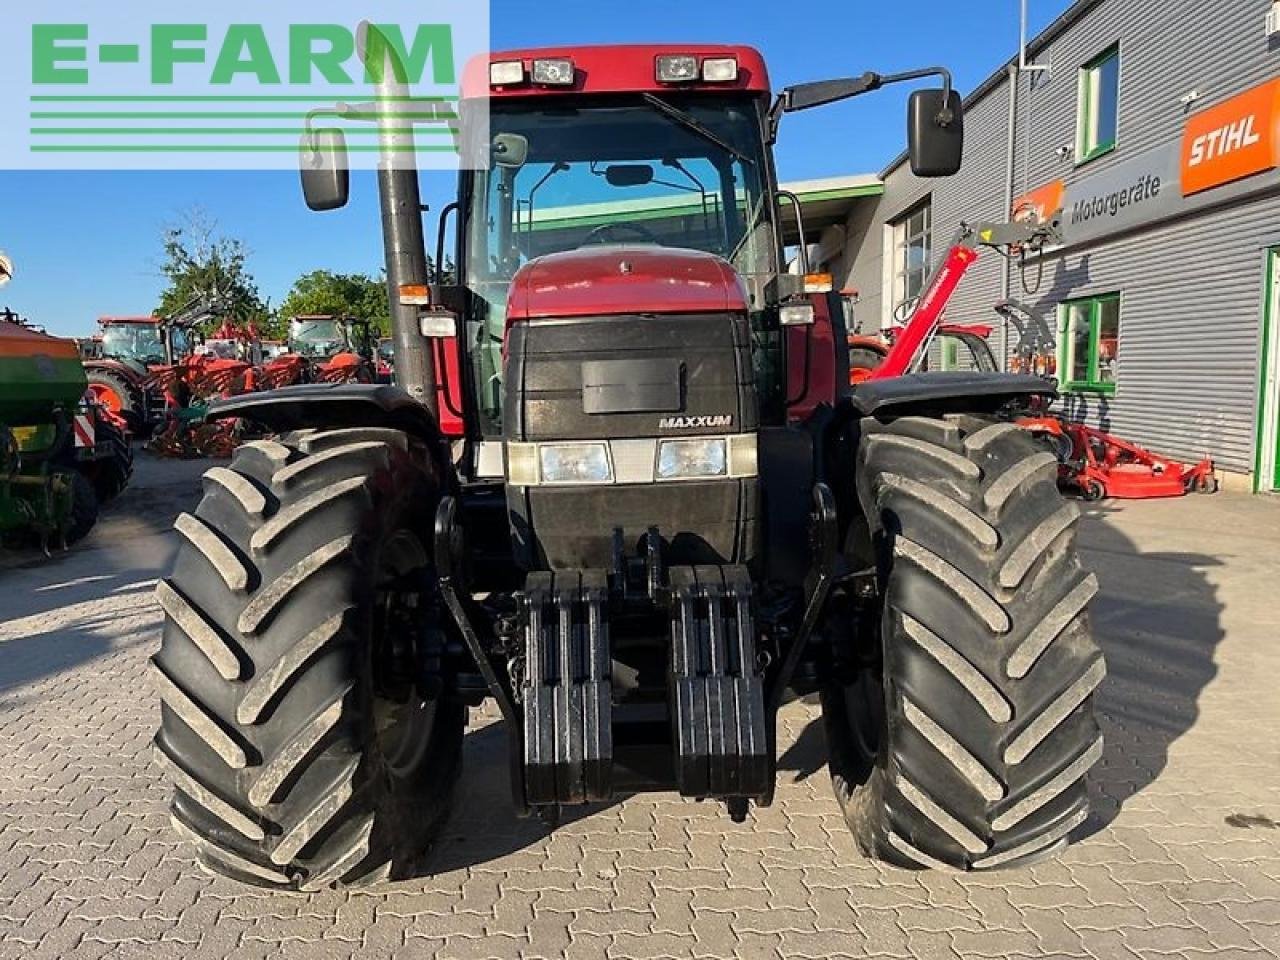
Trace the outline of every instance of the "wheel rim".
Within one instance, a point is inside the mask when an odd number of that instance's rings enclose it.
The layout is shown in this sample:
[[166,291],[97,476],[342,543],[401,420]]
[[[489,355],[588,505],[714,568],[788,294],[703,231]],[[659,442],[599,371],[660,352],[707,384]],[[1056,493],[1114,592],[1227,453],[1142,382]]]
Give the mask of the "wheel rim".
[[124,407],[123,400],[115,390],[103,384],[97,383],[91,383],[88,388],[93,397],[95,402],[101,405],[114,414],[119,414]]
[[433,584],[427,554],[416,535],[402,529],[382,544],[378,561],[372,643],[373,713],[377,747],[390,774],[397,779],[407,779],[418,771],[431,747],[439,699],[438,691],[425,689],[430,680],[419,667],[434,628],[427,613]]

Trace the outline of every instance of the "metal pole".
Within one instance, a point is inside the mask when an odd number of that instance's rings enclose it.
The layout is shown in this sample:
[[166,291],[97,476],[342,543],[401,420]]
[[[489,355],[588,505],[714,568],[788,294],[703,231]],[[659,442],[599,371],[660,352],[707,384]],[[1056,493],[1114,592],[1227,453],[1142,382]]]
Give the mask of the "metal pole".
[[[1018,104],[1018,87],[1020,80],[1020,73],[1017,64],[1010,64],[1007,69],[1009,88],[1009,99],[1004,214],[1011,217],[1013,212],[1017,118]],[[1009,318],[1002,314],[1001,321],[1001,350],[999,360],[1001,370],[1008,370],[1009,346]],[[1001,264],[1001,301],[1007,301],[1010,297],[1011,289],[1010,262],[1005,258]]]
[[[418,306],[401,306],[400,287],[408,285],[427,285],[428,277],[418,171],[412,150],[414,136],[400,131],[413,129],[412,121],[400,116],[402,106],[418,107],[403,100],[411,94],[406,83],[401,81],[390,45],[382,42],[385,58],[377,87],[379,139],[382,147],[378,175],[391,321],[395,350],[395,381],[434,415],[438,415],[437,377],[431,342],[420,333]],[[369,24],[362,24],[359,32],[361,59],[367,57]]]

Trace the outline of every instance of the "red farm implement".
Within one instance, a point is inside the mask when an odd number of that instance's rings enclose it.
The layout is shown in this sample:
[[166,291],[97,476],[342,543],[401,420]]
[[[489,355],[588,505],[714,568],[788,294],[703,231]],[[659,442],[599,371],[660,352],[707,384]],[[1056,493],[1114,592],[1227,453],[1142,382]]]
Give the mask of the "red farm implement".
[[[886,339],[861,336],[849,337],[850,381],[854,385],[947,366],[946,358],[963,351],[969,359],[967,369],[992,372],[999,367],[988,343],[992,327],[942,324],[944,310],[966,272],[977,259],[979,247],[1003,247],[1015,252],[1025,247],[1036,249],[1059,238],[1057,219],[1042,225],[1032,221],[964,226],[905,323],[891,331]],[[1054,415],[1038,414],[1016,420],[1020,426],[1047,442],[1060,459],[1059,485],[1078,492],[1087,500],[1168,498],[1191,492],[1211,493],[1219,489],[1211,458],[1191,466],[1157,454],[1107,432]],[[1003,301],[994,308],[1018,332],[1019,342],[1009,363],[1012,372],[1046,378],[1056,372],[1053,336],[1031,309],[1014,301]]]
[[1049,442],[1058,454],[1060,465],[1060,484],[1078,491],[1086,500],[1095,501],[1106,498],[1127,499],[1145,499],[1177,497],[1189,492],[1212,493],[1219,489],[1212,459],[1205,459],[1194,465],[1188,465],[1153,453],[1139,446],[1098,429],[1052,416],[1019,419],[1019,425]]

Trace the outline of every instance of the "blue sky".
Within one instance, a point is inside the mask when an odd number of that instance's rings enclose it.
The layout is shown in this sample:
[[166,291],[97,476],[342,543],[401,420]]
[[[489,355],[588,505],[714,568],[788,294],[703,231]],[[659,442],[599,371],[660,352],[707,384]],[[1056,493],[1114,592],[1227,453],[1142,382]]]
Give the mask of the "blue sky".
[[[265,297],[278,304],[298,276],[312,269],[376,273],[382,262],[375,185],[370,175],[355,176],[353,205],[337,213],[310,214],[301,201],[296,176],[276,173],[0,173],[0,245],[17,263],[17,279],[0,293],[0,301],[60,334],[88,334],[99,315],[150,313],[163,285],[158,273],[161,231],[184,211],[198,205],[226,233],[244,240],[251,251],[251,268]],[[761,0],[555,0],[494,0],[491,7],[494,48],[567,43],[678,41],[742,42],[760,47],[770,65],[774,85],[855,75],[869,69],[885,72],[941,63],[951,67],[961,92],[969,91],[1016,51],[1018,0],[983,0],[958,6],[953,0],[841,0],[827,4],[794,6]],[[903,148],[906,90],[890,90],[786,119],[778,148],[779,174],[785,181],[879,170]],[[449,201],[455,178],[444,173],[423,175],[424,200],[437,211]],[[1031,31],[1039,31],[1069,5],[1069,0],[1031,0]],[[434,214],[428,216],[428,235],[434,237]]]

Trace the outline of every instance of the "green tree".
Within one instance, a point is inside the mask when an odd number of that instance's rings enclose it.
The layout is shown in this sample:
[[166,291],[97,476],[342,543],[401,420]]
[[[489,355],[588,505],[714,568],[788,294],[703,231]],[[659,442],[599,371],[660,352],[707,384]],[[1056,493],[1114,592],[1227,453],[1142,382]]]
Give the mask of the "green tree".
[[157,313],[162,316],[172,315],[198,297],[217,296],[225,306],[218,318],[207,325],[214,326],[224,318],[264,325],[269,311],[247,266],[249,254],[244,242],[219,233],[215,222],[198,209],[185,212],[177,224],[167,227],[162,236],[163,258],[159,269],[168,282],[157,307]]
[[340,274],[318,269],[306,274],[297,280],[279,308],[278,315],[284,323],[295,316],[318,315],[348,315],[370,320],[381,334],[385,335],[390,325],[390,314],[385,280],[362,274]]

